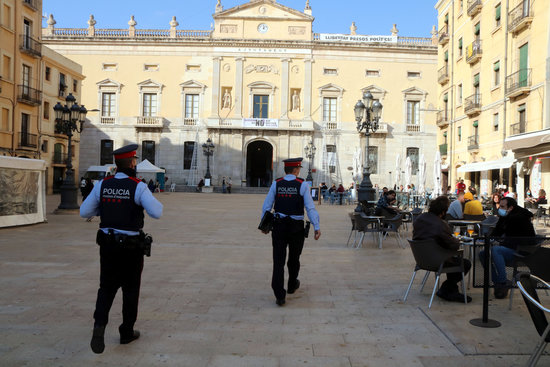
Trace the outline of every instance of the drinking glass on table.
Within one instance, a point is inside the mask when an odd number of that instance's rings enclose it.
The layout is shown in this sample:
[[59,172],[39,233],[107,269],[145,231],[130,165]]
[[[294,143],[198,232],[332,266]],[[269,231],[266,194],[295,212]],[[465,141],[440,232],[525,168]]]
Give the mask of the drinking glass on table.
[[474,225],[468,225],[467,227],[467,231],[470,237],[473,235],[474,231]]
[[455,226],[454,229],[454,236],[458,238],[460,234],[461,230],[460,232],[460,226]]

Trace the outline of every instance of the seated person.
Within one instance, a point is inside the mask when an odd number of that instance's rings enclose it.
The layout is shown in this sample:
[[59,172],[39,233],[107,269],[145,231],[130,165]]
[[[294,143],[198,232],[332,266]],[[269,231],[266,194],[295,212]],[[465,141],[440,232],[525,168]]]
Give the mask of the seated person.
[[[456,250],[460,248],[460,243],[457,239],[453,237],[451,229],[444,220],[449,204],[449,199],[445,196],[440,196],[430,203],[429,211],[418,216],[413,223],[413,240],[424,240],[433,239],[442,247],[447,249]],[[459,292],[458,288],[458,284],[462,279],[462,273],[447,273],[447,280],[441,286],[437,294],[439,297],[448,301],[460,302],[464,302],[464,295]],[[447,261],[445,265],[458,265],[461,260],[457,257],[454,257]],[[464,274],[466,275],[471,267],[471,262],[464,258]],[[467,296],[467,302],[471,302],[471,297]]]
[[468,192],[469,193],[464,194],[464,199],[465,203],[464,208],[464,215],[475,216],[481,216],[484,214],[482,205],[480,201],[474,199],[474,197],[472,193]]
[[450,219],[463,219],[463,212],[464,198],[464,194],[463,192],[459,192],[455,201],[452,202],[449,207],[447,213],[447,218]]
[[391,205],[395,200],[396,196],[396,192],[394,190],[390,190],[386,193],[383,193],[377,203],[376,210],[375,214],[379,216],[383,216],[387,218],[391,218],[398,214],[398,209],[395,207]]
[[527,202],[531,203],[531,207],[534,208],[539,208],[537,207],[541,204],[547,204],[546,193],[544,189],[539,190],[539,191],[537,199],[533,198],[534,197],[526,198],[526,202]]
[[[502,245],[493,246],[491,250],[492,265],[491,269],[494,286],[494,294],[496,299],[501,299],[507,296],[510,284],[507,279],[505,265],[511,265],[514,259],[518,245],[523,244],[529,244],[530,241],[525,237],[535,237],[535,232],[531,221],[533,216],[531,212],[519,206],[514,198],[505,197],[501,199],[498,211],[499,219],[491,235],[494,237],[503,237]],[[483,265],[484,251],[480,251],[480,258]],[[516,237],[524,237],[521,239]]]

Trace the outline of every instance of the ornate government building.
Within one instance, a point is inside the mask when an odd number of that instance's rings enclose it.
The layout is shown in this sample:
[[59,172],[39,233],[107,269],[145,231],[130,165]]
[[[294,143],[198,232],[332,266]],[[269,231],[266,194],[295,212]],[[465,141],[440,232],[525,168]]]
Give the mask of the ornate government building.
[[[428,163],[426,187],[433,187],[430,168],[436,152],[437,60],[437,38],[400,37],[395,24],[390,34],[383,36],[361,36],[354,23],[345,34],[313,33],[313,12],[308,0],[302,13],[271,0],[253,0],[225,11],[220,1],[216,5],[212,30],[200,31],[180,30],[175,16],[168,30],[147,30],[137,28],[138,19],[131,18],[126,29],[98,29],[92,15],[86,28],[76,29],[58,28],[52,15],[43,31],[43,41],[49,47],[81,65],[86,78],[82,83],[81,99],[88,109],[99,108],[97,115],[89,114],[80,145],[80,168],[82,174],[88,166],[112,162],[112,150],[131,142],[140,144],[140,156],[165,169],[172,183],[194,185],[206,172],[206,160],[201,146],[210,137],[215,145],[211,168],[214,184],[220,183],[223,176],[232,177],[234,186],[268,186],[273,178],[283,174],[282,160],[294,156],[303,156],[305,148],[311,141],[317,150],[312,165],[315,184],[322,182],[350,185],[361,157],[369,156],[373,183],[388,185],[395,183],[396,158],[412,157],[413,183],[417,185],[417,168],[421,155]],[[354,107],[364,91],[369,91],[384,105],[380,127],[370,138],[370,148],[367,155],[364,139],[356,130]],[[406,170],[403,162],[398,170]]]

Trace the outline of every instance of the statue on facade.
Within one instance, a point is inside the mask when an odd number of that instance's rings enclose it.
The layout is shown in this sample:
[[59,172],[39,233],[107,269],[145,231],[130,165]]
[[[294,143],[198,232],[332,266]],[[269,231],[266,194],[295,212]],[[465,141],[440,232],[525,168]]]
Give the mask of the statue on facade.
[[354,21],[353,23],[352,21],[352,25],[350,27],[350,35],[356,35],[357,33],[357,27]]
[[300,112],[301,111],[300,102],[300,97],[297,90],[294,90],[294,94],[292,96],[292,111],[294,111],[296,110]]
[[228,89],[226,89],[224,94],[223,97],[222,104],[222,108],[226,109],[224,108],[230,109],[231,107],[231,96]]

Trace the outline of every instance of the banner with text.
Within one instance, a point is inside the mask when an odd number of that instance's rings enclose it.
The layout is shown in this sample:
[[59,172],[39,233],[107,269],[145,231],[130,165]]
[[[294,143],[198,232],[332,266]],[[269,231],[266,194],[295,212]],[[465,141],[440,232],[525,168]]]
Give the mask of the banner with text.
[[279,126],[279,120],[277,119],[264,119],[250,118],[247,118],[243,119],[243,127],[248,128],[278,128]]
[[320,41],[331,42],[345,42],[368,43],[397,43],[398,39],[398,36],[387,36],[365,35],[356,35],[334,34],[325,34],[321,33],[319,36]]

